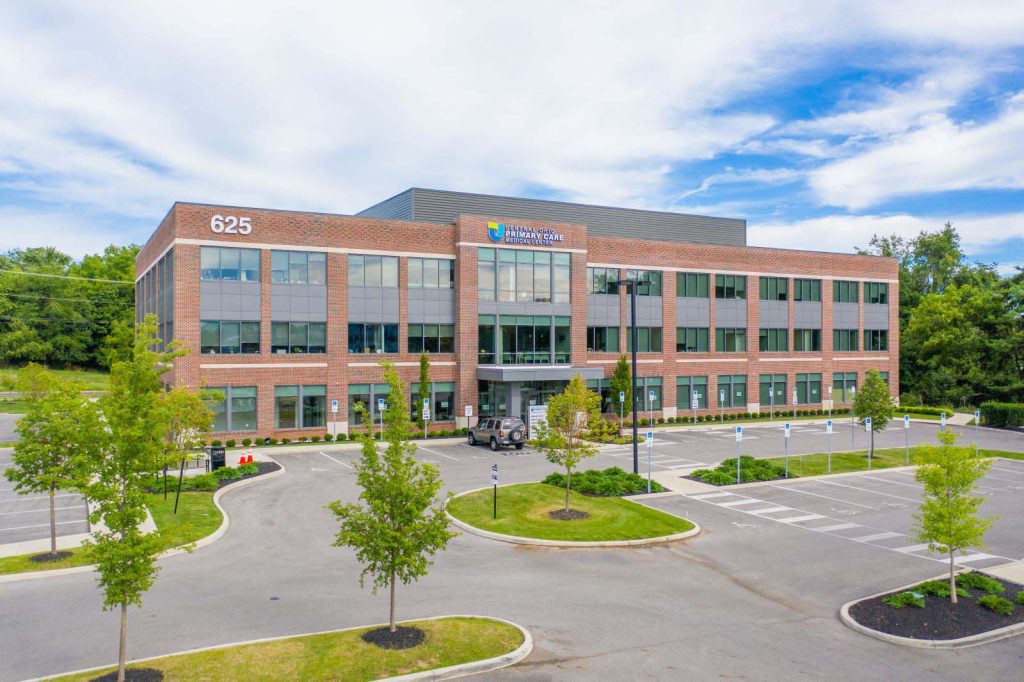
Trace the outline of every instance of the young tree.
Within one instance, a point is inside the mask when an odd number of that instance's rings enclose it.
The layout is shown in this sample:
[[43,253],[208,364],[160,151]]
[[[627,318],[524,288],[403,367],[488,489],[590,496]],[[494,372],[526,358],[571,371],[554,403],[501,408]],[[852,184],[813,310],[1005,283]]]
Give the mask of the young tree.
[[622,353],[617,363],[613,374],[609,382],[610,387],[616,400],[620,391],[625,393],[624,405],[631,408],[625,412],[631,416],[633,408],[633,383],[630,364],[626,355]]
[[189,455],[202,449],[206,440],[206,436],[213,426],[214,415],[207,402],[217,402],[225,400],[223,394],[215,391],[209,392],[204,395],[183,387],[176,387],[162,395],[162,402],[167,414],[168,424],[168,433],[165,445],[166,449],[165,468],[170,463],[179,464],[179,476],[173,512],[176,514],[180,497],[185,462]]
[[949,561],[951,602],[957,603],[955,580],[955,554],[971,548],[982,548],[984,535],[996,517],[978,517],[978,509],[985,498],[974,495],[977,481],[987,473],[992,464],[991,460],[975,455],[973,449],[956,446],[957,435],[949,430],[938,434],[939,446],[924,446],[918,449],[916,479],[924,486],[924,496],[919,513],[915,515],[915,530],[920,541],[929,545],[929,549],[948,555]]
[[883,430],[891,419],[894,411],[893,401],[889,394],[888,388],[877,370],[872,369],[867,372],[863,386],[855,395],[853,408],[859,424],[865,425],[867,417],[871,417],[871,427],[869,443],[869,460],[873,455],[875,433]]
[[538,425],[534,446],[543,452],[551,463],[565,467],[566,472],[565,513],[570,510],[570,481],[572,472],[579,462],[597,454],[598,448],[596,444],[585,439],[590,420],[599,419],[600,395],[588,390],[580,374],[576,374],[562,393],[549,399],[546,421]]
[[417,416],[417,421],[418,429],[422,431],[426,426],[424,419],[422,417],[422,408],[425,401],[429,400],[430,394],[430,379],[429,375],[430,365],[429,357],[427,353],[423,352],[420,357],[419,365],[420,369],[418,388],[418,399],[414,409]]
[[19,421],[16,428],[20,438],[14,447],[13,466],[5,472],[6,478],[15,484],[14,491],[21,493],[49,493],[51,559],[58,559],[55,499],[57,490],[79,490],[86,482],[88,464],[101,448],[104,433],[95,404],[83,396],[81,383],[61,380],[38,365],[30,364],[21,373],[18,386],[28,402],[28,411]]
[[384,417],[384,439],[387,444],[382,455],[372,437],[361,433],[362,457],[356,468],[357,483],[361,489],[358,503],[330,502],[329,507],[341,525],[333,545],[353,548],[363,568],[360,578],[361,586],[369,576],[374,594],[386,586],[390,591],[389,632],[396,632],[395,607],[396,581],[407,584],[426,575],[432,556],[443,549],[455,534],[449,530],[447,519],[441,505],[437,504],[442,483],[438,469],[434,465],[419,463],[413,458],[417,446],[410,442],[411,423],[406,405],[406,389],[392,363],[382,362],[384,378],[390,389]]
[[163,547],[157,534],[143,534],[141,528],[147,517],[145,502],[145,477],[159,471],[165,460],[170,421],[160,378],[169,368],[174,357],[182,354],[173,342],[167,351],[156,351],[160,343],[155,316],[149,315],[138,327],[131,346],[111,367],[109,392],[98,402],[108,432],[104,450],[91,463],[88,496],[93,503],[90,520],[94,524],[102,521],[107,530],[95,530],[89,551],[97,566],[99,585],[105,590],[103,609],[120,608],[120,625],[118,681],[123,682],[125,674],[128,605],[141,605],[142,595],[152,586],[157,574],[156,557]]

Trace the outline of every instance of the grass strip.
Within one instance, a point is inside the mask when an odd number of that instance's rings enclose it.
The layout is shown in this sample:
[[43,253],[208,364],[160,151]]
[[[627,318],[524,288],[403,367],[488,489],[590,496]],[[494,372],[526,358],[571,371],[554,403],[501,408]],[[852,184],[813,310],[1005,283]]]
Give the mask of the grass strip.
[[[48,369],[50,373],[62,379],[83,382],[85,390],[91,390],[104,391],[109,389],[109,373],[105,371],[66,369],[62,370]],[[3,390],[14,390],[23,368],[3,367],[0,371],[0,387],[8,387]]]
[[[804,477],[828,474],[828,453],[816,453],[803,455],[791,455],[789,459],[789,477]],[[832,474],[864,471],[868,470],[867,449],[861,451],[832,453],[831,472]],[[906,466],[906,452],[904,448],[875,449],[871,462],[871,470]],[[982,449],[980,454],[990,457],[1004,457],[1012,459],[1024,459],[1024,453]],[[785,464],[785,457],[774,457],[767,460],[772,463],[781,466]],[[910,447],[910,463],[913,465],[917,448]]]
[[689,521],[618,497],[591,497],[571,492],[570,508],[589,513],[590,518],[568,521],[552,519],[547,512],[564,508],[564,489],[541,483],[528,483],[498,487],[497,519],[492,518],[493,508],[492,492],[490,488],[453,498],[448,506],[449,512],[459,520],[478,528],[501,534],[540,539],[570,541],[605,541],[642,539],[663,536],[687,531],[695,527]]
[[[182,492],[177,515],[173,514],[174,496],[172,489],[165,501],[162,494],[147,494],[147,504],[166,549],[192,543],[214,532],[222,524],[223,516],[213,503],[213,492]],[[0,575],[17,573],[61,569],[90,564],[88,556],[82,547],[76,547],[68,550],[73,554],[58,561],[42,563],[31,562],[29,558],[41,552],[0,558]]]
[[[402,623],[425,630],[426,638],[422,644],[406,650],[386,650],[362,641],[361,634],[371,628],[303,636],[268,642],[249,644],[156,659],[133,665],[128,668],[153,668],[163,672],[165,682],[203,680],[210,682],[244,680],[301,680],[310,682],[324,680],[373,680],[492,658],[513,651],[523,643],[523,635],[518,628],[502,622],[481,618],[457,617]],[[61,681],[75,682],[91,679],[114,669],[59,677]]]

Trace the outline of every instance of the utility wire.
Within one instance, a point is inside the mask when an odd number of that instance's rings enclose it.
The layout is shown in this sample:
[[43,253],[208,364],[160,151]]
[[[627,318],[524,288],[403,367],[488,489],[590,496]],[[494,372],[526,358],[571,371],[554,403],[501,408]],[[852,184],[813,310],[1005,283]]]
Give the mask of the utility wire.
[[31,272],[11,269],[0,269],[0,272],[22,275],[74,280],[117,284],[135,286],[135,282],[122,280],[116,280],[100,278],[93,278],[64,275]]

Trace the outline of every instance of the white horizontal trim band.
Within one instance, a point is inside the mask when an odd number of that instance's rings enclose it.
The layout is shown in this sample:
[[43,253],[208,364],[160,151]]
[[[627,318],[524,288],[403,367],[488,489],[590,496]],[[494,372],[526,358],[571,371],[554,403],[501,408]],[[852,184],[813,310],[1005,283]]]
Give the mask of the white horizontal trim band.
[[374,255],[399,255],[405,257],[417,257],[455,259],[455,254],[445,253],[402,251],[397,251],[381,249],[365,249],[311,245],[295,245],[255,242],[230,242],[215,240],[184,238],[176,238],[174,243],[203,246],[212,246],[236,248],[252,248],[264,250],[302,251],[351,254]]
[[[349,367],[377,367],[380,365],[375,362],[351,362],[346,364]],[[397,367],[419,367],[419,362],[393,362],[392,364]],[[431,361],[430,366],[455,366],[457,363],[453,361]]]
[[583,249],[569,248],[537,245],[539,246],[516,245],[490,242],[486,243],[482,242],[457,242],[455,247],[470,246],[504,249],[518,250],[547,251],[573,253],[587,253],[587,250]]
[[675,363],[719,363],[736,362],[734,363],[748,362],[749,358],[724,358],[710,357],[712,358],[692,359],[676,359]]
[[216,364],[212,363],[199,365],[201,369],[269,369],[282,368],[286,369],[297,368],[326,368],[328,363],[317,363],[301,362],[299,363],[232,363]]
[[654,266],[647,264],[595,263],[588,262],[587,267],[598,267],[657,271],[668,272],[678,272],[717,275],[715,274],[731,274],[751,276],[799,278],[839,281],[878,282],[893,284],[899,284],[898,279],[891,279],[869,278],[853,276],[835,276],[819,274],[785,273],[733,270],[701,268],[692,268],[669,266]]
[[889,361],[889,356],[869,356],[865,357],[853,356],[833,356],[834,361]]
[[764,357],[758,358],[758,362],[822,362],[823,358],[819,357],[771,357],[769,358]]

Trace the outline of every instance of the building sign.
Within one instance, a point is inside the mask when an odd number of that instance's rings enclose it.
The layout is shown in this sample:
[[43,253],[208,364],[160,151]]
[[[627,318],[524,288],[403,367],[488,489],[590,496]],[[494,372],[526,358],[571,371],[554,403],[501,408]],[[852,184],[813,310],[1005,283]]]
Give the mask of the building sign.
[[494,222],[488,222],[488,237],[492,242],[519,245],[544,246],[554,246],[565,241],[564,235],[548,228],[539,228]]

